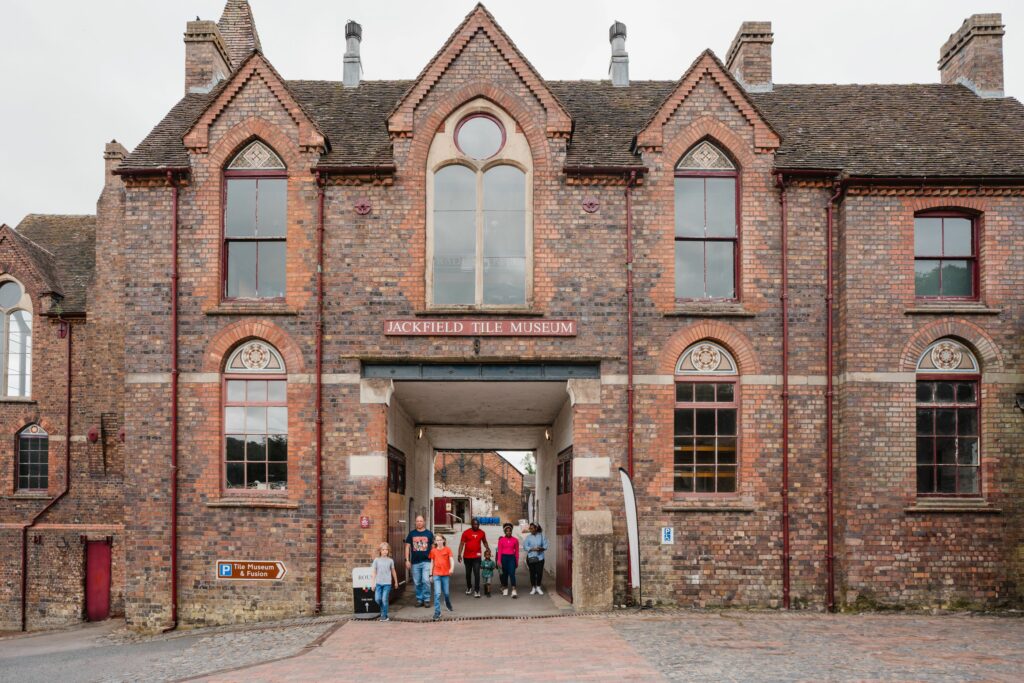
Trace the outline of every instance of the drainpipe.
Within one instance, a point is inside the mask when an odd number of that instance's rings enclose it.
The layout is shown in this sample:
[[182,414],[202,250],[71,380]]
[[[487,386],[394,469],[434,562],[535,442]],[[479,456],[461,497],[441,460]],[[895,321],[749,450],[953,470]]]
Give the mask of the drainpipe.
[[171,510],[170,528],[171,540],[171,611],[172,624],[166,631],[177,629],[178,624],[178,448],[178,404],[179,400],[178,325],[179,262],[178,253],[179,231],[179,188],[172,172],[167,171],[167,179],[172,191],[171,259],[172,263],[171,288],[171,419],[170,434],[171,478],[171,494],[170,498]]
[[782,420],[781,449],[782,465],[781,498],[782,520],[782,574],[783,608],[790,609],[790,529],[789,502],[789,378],[788,363],[789,359],[788,298],[788,209],[785,180],[781,172],[776,175],[777,184],[780,190],[781,248],[781,292],[780,296],[782,325]]
[[59,319],[59,324],[66,327],[66,395],[65,418],[65,470],[64,485],[62,491],[48,502],[39,512],[34,515],[27,525],[22,526],[21,567],[21,631],[27,631],[28,552],[27,548],[28,540],[28,530],[36,524],[39,519],[69,493],[71,477],[71,444],[72,430],[71,426],[72,406],[72,331],[73,327],[70,321]]
[[835,612],[834,530],[833,477],[833,399],[834,395],[833,376],[833,221],[835,204],[844,190],[844,182],[837,176],[835,194],[830,197],[827,207],[826,246],[827,256],[826,319],[826,426],[826,556],[827,585],[826,606],[829,612]]
[[317,274],[315,339],[316,386],[315,390],[316,398],[315,414],[316,522],[315,572],[315,614],[320,614],[322,610],[322,528],[323,524],[322,505],[322,374],[323,348],[323,309],[324,289],[323,280],[324,242],[324,224],[325,178],[316,171],[316,180],[318,187],[318,221]]
[[[626,216],[626,268],[627,338],[627,471],[632,481],[634,473],[634,438],[635,426],[634,403],[635,394],[634,379],[634,336],[633,303],[634,288],[633,283],[632,207],[632,190],[636,183],[637,175],[636,170],[630,170],[625,190]],[[627,602],[633,604],[630,552],[627,543]]]

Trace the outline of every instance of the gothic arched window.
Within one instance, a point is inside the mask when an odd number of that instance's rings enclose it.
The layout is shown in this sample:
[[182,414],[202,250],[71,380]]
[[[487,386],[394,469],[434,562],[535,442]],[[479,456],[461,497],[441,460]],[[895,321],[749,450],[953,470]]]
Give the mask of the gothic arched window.
[[32,323],[31,298],[19,281],[4,278],[0,282],[0,381],[0,397],[29,397],[31,393],[32,359]]
[[49,435],[39,424],[33,424],[26,427],[19,432],[16,439],[17,487],[18,491],[46,490],[48,486]]

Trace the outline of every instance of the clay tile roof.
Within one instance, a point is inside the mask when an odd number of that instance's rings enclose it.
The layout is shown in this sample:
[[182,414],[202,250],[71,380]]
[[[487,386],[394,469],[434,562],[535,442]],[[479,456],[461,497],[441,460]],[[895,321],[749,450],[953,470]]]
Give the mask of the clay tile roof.
[[118,166],[119,172],[155,170],[163,168],[188,168],[190,164],[189,156],[182,139],[184,135],[220,90],[226,80],[222,84],[209,93],[190,93],[185,95],[129,155]]
[[40,274],[51,290],[64,296],[60,306],[64,313],[86,313],[87,289],[92,282],[95,268],[95,241],[96,217],[91,215],[56,215],[30,214],[13,230],[25,246]]
[[218,27],[228,52],[233,69],[238,67],[253,50],[262,51],[261,44],[251,9],[247,0],[228,0],[218,23]]

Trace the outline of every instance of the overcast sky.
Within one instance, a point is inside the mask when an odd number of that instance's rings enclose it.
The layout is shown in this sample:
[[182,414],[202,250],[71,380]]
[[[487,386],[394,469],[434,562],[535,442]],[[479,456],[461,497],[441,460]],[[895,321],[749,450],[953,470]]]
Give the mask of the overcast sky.
[[[102,183],[102,145],[114,137],[132,149],[183,94],[183,35],[187,19],[219,19],[223,0],[65,0],[0,0],[0,221],[16,225],[26,213],[92,213]],[[607,79],[609,26],[616,18],[627,24],[632,79],[677,79],[703,48],[710,47],[722,58],[742,20],[771,20],[774,28],[774,81],[780,83],[849,83],[938,82],[937,59],[940,45],[973,12],[1002,12],[1007,29],[1004,52],[1007,94],[1024,96],[1024,3],[1001,0],[857,1],[852,3],[733,1],[702,3],[673,0],[492,0],[486,4],[501,25],[544,77],[552,79]],[[353,19],[362,23],[364,79],[414,78],[475,3],[468,0],[251,0],[264,52],[285,79],[341,79],[345,21]]]

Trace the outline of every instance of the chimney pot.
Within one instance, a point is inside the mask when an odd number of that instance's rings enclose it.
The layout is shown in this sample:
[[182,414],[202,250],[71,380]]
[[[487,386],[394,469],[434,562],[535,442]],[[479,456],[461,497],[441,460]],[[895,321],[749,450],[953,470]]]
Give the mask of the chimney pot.
[[209,92],[230,73],[230,61],[226,47],[216,22],[199,20],[188,22],[184,36],[185,48],[185,93],[202,93]]
[[609,37],[612,52],[609,70],[613,86],[626,88],[629,84],[629,68],[628,54],[625,48],[625,42],[627,33],[625,24],[616,20],[609,29]]
[[115,139],[110,142],[105,144],[103,156],[105,171],[105,180],[104,185],[119,184],[121,181],[119,177],[114,175],[114,171],[128,154],[128,150]]
[[745,21],[741,25],[727,53],[725,64],[727,69],[748,92],[769,92],[773,89],[772,70],[772,46],[774,38],[771,22],[757,21]]
[[358,87],[361,78],[362,70],[360,52],[362,33],[361,25],[354,21],[348,21],[345,27],[346,49],[343,60],[343,87],[350,88]]
[[975,14],[966,19],[958,30],[950,36],[940,50],[939,66],[941,82],[945,84],[962,84],[974,91],[979,97],[1004,97],[1004,73],[1002,39],[1005,32],[1000,13],[985,14]]

